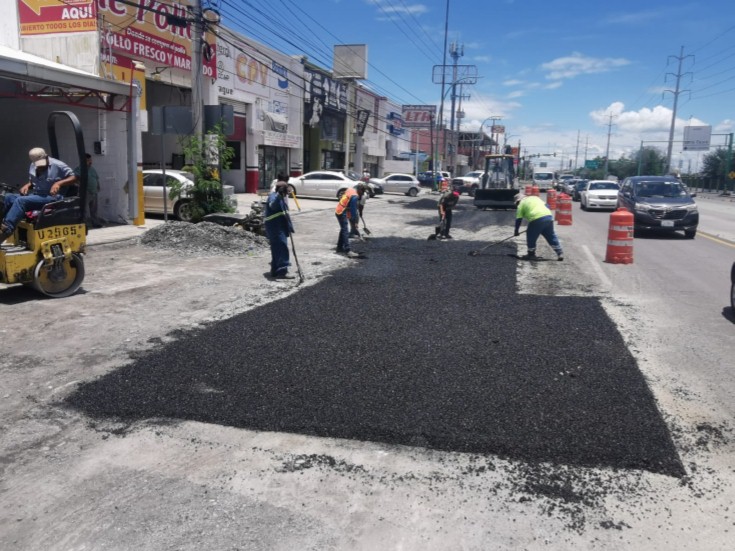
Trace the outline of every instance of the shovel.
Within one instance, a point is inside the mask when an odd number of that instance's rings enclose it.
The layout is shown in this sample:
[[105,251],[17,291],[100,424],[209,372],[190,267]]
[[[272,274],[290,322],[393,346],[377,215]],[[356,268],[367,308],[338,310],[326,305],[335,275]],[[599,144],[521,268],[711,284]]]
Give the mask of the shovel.
[[[486,249],[502,243],[509,240],[517,236],[515,234],[496,242],[491,243],[485,246],[480,249],[468,252],[469,256],[477,256]],[[525,231],[519,232],[519,235],[526,233],[527,230],[523,230]]]
[[431,235],[426,239],[430,240],[435,240],[439,237],[438,236],[442,234],[446,226],[446,221],[444,217],[442,217],[440,224],[435,227],[435,233]]
[[370,236],[372,232],[370,231],[366,225],[364,218],[361,213],[360,217],[362,221],[363,225],[363,229],[366,234],[366,235]]

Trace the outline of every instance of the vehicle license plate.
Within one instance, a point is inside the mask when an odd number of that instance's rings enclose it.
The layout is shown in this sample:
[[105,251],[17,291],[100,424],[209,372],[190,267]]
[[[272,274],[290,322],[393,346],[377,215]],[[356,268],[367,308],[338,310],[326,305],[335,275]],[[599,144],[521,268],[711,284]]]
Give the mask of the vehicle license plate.
[[664,227],[673,227],[674,225],[674,221],[672,220],[665,220],[661,221],[661,226]]

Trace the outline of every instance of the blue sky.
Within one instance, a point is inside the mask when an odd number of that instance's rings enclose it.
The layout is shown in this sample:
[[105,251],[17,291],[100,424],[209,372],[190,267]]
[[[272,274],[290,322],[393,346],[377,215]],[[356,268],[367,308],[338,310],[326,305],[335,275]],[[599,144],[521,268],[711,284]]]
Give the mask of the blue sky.
[[[447,41],[463,48],[458,63],[477,66],[478,83],[462,87],[464,116],[461,129],[476,129],[490,116],[500,116],[511,144],[520,143],[528,153],[556,152],[559,160],[582,159],[605,154],[610,129],[610,158],[636,151],[642,142],[665,149],[670,127],[674,97],[678,61],[684,47],[674,141],[682,140],[685,125],[712,125],[714,135],[735,132],[735,9],[731,0],[580,2],[565,0],[449,0]],[[251,0],[243,10],[240,0],[218,0],[226,23],[259,41],[285,53],[303,53],[316,63],[331,68],[331,50],[334,44],[368,44],[368,87],[400,103],[439,104],[441,86],[432,82],[432,68],[443,63],[447,0]],[[681,144],[674,143],[672,159],[685,172],[697,169],[701,154],[681,152]],[[724,145],[725,136],[712,136],[713,145]]]

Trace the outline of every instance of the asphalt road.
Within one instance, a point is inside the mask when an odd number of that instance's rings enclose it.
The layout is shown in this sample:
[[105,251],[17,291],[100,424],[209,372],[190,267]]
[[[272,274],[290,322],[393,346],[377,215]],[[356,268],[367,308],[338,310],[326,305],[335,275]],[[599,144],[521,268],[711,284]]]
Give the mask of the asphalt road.
[[[337,230],[331,202],[302,200],[303,211],[294,213],[295,241],[307,281],[303,286],[266,280],[268,251],[249,250],[243,257],[193,256],[127,243],[90,250],[84,292],[64,300],[42,300],[23,288],[0,289],[0,305],[8,318],[29,320],[1,333],[11,345],[0,363],[2,381],[0,549],[626,549],[730,548],[734,476],[731,423],[709,378],[699,381],[677,361],[684,350],[690,358],[704,353],[681,338],[689,327],[672,318],[665,296],[627,293],[620,280],[647,281],[644,265],[603,265],[594,229],[602,218],[558,228],[568,256],[564,262],[519,263],[513,239],[474,258],[466,253],[510,235],[513,212],[478,211],[463,197],[451,242],[426,241],[435,224],[434,197],[385,196],[369,201],[365,216],[374,236],[362,245],[369,259],[357,262],[333,254]],[[659,327],[662,318],[681,328],[666,341]],[[38,334],[54,334],[53,345],[39,347]]]

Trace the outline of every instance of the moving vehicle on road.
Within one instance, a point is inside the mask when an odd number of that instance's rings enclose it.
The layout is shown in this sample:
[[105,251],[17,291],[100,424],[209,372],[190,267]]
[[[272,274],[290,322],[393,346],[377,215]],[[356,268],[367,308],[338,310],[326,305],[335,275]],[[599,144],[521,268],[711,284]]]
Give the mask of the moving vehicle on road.
[[685,186],[673,176],[633,176],[625,179],[618,194],[617,207],[625,208],[634,214],[634,230],[639,233],[641,230],[663,232],[683,231],[685,236],[690,239],[695,237],[699,220],[698,206],[694,200],[696,193],[690,193]]
[[[161,214],[170,213],[180,221],[190,222],[193,216],[190,208],[191,200],[188,193],[189,189],[193,188],[195,176],[189,172],[178,170],[165,170],[165,187],[164,183],[164,175],[161,169],[143,170],[144,206],[144,212]],[[223,185],[223,191],[226,201],[232,206],[236,208],[237,204],[234,192],[234,186],[228,185]],[[181,184],[182,193],[172,198],[170,196],[171,185],[176,182]]]
[[555,175],[553,171],[546,168],[534,168],[532,177],[533,185],[537,185],[540,191],[546,191],[554,187],[555,183]]
[[572,174],[562,174],[558,176],[556,185],[555,189],[560,192],[566,192],[566,184],[571,181],[577,178]]
[[581,192],[587,187],[588,180],[576,180],[570,194],[573,201],[578,202],[581,200]]
[[415,198],[421,191],[421,186],[417,178],[410,174],[398,173],[394,173],[381,178],[370,178],[368,183],[379,186],[385,192],[401,193]]
[[617,195],[620,187],[617,182],[606,180],[590,180],[580,193],[580,201],[582,210],[601,209],[615,209],[617,205]]
[[435,173],[431,171],[425,171],[427,172],[422,172],[417,175],[417,178],[421,186],[433,188],[434,186],[435,178],[439,178],[442,177],[451,180],[451,176],[449,172],[445,171],[438,171],[435,177]]

